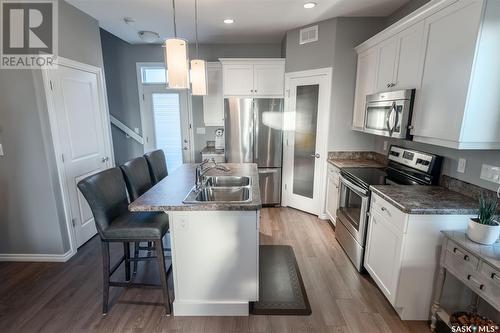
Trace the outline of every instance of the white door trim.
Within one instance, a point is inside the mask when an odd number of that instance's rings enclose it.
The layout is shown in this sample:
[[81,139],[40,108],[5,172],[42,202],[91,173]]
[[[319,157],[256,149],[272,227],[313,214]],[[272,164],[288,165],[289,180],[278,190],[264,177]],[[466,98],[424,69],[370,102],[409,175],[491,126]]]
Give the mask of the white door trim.
[[[141,135],[144,139],[145,110],[144,107],[144,95],[142,79],[141,67],[165,67],[165,64],[162,62],[136,62],[136,75],[138,91],[139,105],[141,124]],[[191,96],[192,95],[188,94],[187,102],[188,108],[189,135],[190,147],[190,159],[193,164],[195,160],[194,143],[193,117],[192,108],[192,101]],[[157,85],[164,86],[167,93],[170,90],[166,88],[166,84],[149,84],[152,85]],[[143,144],[143,152],[144,150],[144,142]],[[172,92],[176,90],[171,89]]]
[[[328,98],[325,105],[324,110],[319,110],[318,123],[322,123],[326,125],[325,131],[328,135],[321,137],[316,137],[319,142],[319,153],[321,157],[318,162],[321,163],[319,178],[319,184],[325,184],[327,177],[327,167],[329,131],[331,108],[331,98]],[[327,67],[316,69],[285,73],[285,113],[289,104],[290,84],[290,79],[301,78],[308,78],[318,76],[326,76],[326,87],[325,91],[331,92],[333,67]],[[287,186],[287,180],[289,179],[293,163],[289,163],[292,159],[286,146],[287,132],[284,131],[283,168],[282,201],[283,206],[288,207],[290,186]],[[321,186],[318,199],[320,200],[318,214],[319,218],[328,219],[324,211],[326,200],[326,186]]]
[[[44,90],[47,106],[48,115],[56,163],[60,188],[61,193],[66,225],[66,230],[69,240],[70,248],[68,252],[60,256],[48,255],[40,255],[30,258],[34,261],[42,261],[68,261],[77,251],[77,244],[75,232],[72,222],[71,211],[69,201],[69,197],[66,174],[62,158],[62,147],[57,129],[55,103],[52,92],[52,84],[50,78],[50,68],[45,67],[41,69]],[[107,95],[104,76],[104,72],[102,68],[82,63],[59,56],[55,62],[59,66],[86,71],[97,75],[100,109],[104,110],[103,121],[106,123],[104,127],[106,132],[104,136],[106,147],[106,152],[110,159],[110,165],[115,165],[112,142],[110,118],[107,99]]]

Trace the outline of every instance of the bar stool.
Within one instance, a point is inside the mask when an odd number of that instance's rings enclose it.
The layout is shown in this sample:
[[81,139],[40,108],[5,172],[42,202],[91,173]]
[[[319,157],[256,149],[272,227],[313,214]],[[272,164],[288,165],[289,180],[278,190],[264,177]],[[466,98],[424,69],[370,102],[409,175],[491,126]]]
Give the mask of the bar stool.
[[[148,164],[145,157],[142,156],[128,161],[119,167],[123,173],[131,202],[135,200],[151,188],[153,185],[150,174]],[[146,246],[141,246],[141,244],[136,242],[134,245],[134,257],[138,257],[141,250],[147,250],[149,255],[154,249],[153,242],[148,242]],[[138,262],[136,260],[133,267],[133,274],[137,273]]]
[[[78,187],[87,201],[92,211],[101,241],[102,249],[103,275],[103,301],[102,312],[104,316],[108,313],[109,286],[122,287],[151,288],[162,289],[166,313],[170,315],[170,300],[167,283],[167,276],[171,269],[171,265],[166,271],[163,251],[164,251],[162,240],[169,227],[168,215],[161,212],[129,212],[126,186],[121,169],[115,167],[90,176],[80,181]],[[159,267],[161,284],[132,283],[130,273],[130,261],[136,262],[143,260],[156,260]],[[129,242],[153,242],[156,250],[156,257],[130,257]],[[110,266],[109,242],[122,242],[124,249],[124,254],[115,265]],[[125,263],[125,282],[111,281],[112,275],[124,261]]]
[[151,178],[153,185],[157,183],[167,176],[168,176],[168,171],[164,151],[160,149],[146,153],[144,156],[146,159],[148,165]]

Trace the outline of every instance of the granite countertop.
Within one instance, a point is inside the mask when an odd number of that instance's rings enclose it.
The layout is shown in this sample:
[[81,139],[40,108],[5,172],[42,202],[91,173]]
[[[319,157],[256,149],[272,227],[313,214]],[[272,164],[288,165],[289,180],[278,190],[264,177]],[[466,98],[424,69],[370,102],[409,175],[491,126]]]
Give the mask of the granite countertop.
[[214,154],[224,154],[224,149],[216,149],[215,147],[209,146],[207,146],[201,150],[201,153]]
[[437,186],[415,185],[371,185],[370,190],[383,198],[405,213],[411,214],[432,215],[476,215],[478,211],[478,204],[476,200],[457,192],[451,191],[443,187]]
[[458,244],[490,264],[497,269],[500,269],[500,240],[491,245],[485,245],[474,242],[468,238],[465,230],[452,230],[450,231],[442,231],[446,236]]
[[214,169],[207,171],[206,176],[224,175],[229,176],[246,176],[251,178],[251,188],[252,200],[248,202],[218,203],[213,203],[207,202],[192,204],[187,204],[182,202],[194,185],[195,177],[196,164],[185,164],[176,169],[165,178],[129,205],[129,211],[210,211],[221,210],[225,211],[244,210],[257,210],[262,207],[260,195],[258,172],[257,165],[252,163],[238,164],[240,163],[224,163],[223,165],[229,168],[230,172],[226,172]]
[[386,167],[387,163],[387,157],[379,153],[374,152],[370,151],[333,151],[329,152],[327,162],[338,168],[355,167],[370,167],[381,168]]
[[369,167],[382,168],[387,166],[374,160],[364,159],[328,159],[328,163],[329,163],[338,168],[355,167]]

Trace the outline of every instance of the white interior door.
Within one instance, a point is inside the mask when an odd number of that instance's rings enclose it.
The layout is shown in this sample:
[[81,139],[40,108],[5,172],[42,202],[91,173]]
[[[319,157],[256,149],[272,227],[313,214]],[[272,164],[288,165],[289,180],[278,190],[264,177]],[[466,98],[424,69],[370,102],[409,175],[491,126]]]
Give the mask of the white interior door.
[[325,197],[325,186],[323,186],[326,175],[327,143],[331,86],[331,79],[329,74],[315,74],[317,71],[295,73],[286,74],[285,124],[284,175],[284,204],[319,216],[324,203]]
[[189,103],[187,91],[171,90],[165,89],[164,85],[147,85],[143,87],[143,125],[144,151],[146,152],[157,149],[161,149],[165,152],[168,169],[172,171],[184,163],[191,163],[192,151],[192,145],[190,135]]
[[65,187],[67,200],[66,207],[70,212],[74,228],[77,248],[97,233],[92,213],[84,197],[77,188],[77,184],[81,179],[105,169],[111,166],[112,162],[107,119],[105,115],[105,109],[103,100],[104,96],[99,90],[99,77],[96,73],[59,65],[58,69],[48,71],[49,75],[59,146],[62,154],[61,158],[64,168]]

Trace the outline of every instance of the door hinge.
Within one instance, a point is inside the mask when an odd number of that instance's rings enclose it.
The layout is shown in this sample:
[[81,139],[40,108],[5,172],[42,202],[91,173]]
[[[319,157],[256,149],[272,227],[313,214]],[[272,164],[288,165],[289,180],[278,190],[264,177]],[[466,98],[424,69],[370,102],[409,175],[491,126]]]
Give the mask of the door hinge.
[[50,88],[53,92],[53,83],[50,79],[49,84],[50,84]]
[[72,218],[72,221],[71,221],[74,228],[76,225],[76,219],[74,218]]
[[145,101],[145,95],[143,93],[142,96],[143,101]]
[[284,184],[284,187],[286,191],[287,189],[287,184]]
[[64,164],[65,160],[64,154],[61,154],[61,159]]

